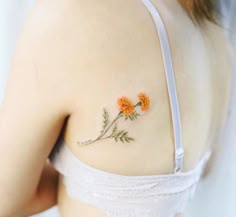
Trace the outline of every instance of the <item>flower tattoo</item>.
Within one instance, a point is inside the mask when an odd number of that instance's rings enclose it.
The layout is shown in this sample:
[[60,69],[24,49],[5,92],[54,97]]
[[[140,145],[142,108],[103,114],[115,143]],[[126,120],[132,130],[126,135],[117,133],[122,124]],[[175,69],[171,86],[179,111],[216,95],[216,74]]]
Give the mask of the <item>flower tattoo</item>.
[[91,139],[86,141],[80,142],[77,143],[80,145],[87,145],[95,142],[101,140],[107,139],[111,139],[113,138],[117,143],[117,141],[121,141],[122,143],[127,142],[134,141],[134,138],[128,136],[128,132],[125,130],[118,130],[118,126],[117,123],[118,119],[123,118],[126,120],[128,119],[132,121],[138,118],[141,115],[135,110],[139,105],[141,109],[143,111],[148,111],[150,107],[150,98],[144,93],[139,93],[138,96],[139,101],[135,104],[128,98],[125,96],[123,96],[117,100],[117,102],[119,109],[119,113],[111,122],[109,114],[105,108],[103,108],[103,126],[99,136],[96,139],[92,140]]

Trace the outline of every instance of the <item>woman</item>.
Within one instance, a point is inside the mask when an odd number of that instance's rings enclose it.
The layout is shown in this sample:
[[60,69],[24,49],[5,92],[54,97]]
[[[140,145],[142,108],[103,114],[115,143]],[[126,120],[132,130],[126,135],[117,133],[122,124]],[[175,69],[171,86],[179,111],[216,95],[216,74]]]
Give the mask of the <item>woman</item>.
[[[213,5],[208,0],[202,1],[108,1],[104,2],[63,0],[59,1],[37,1],[18,41],[11,67],[5,98],[1,107],[0,120],[0,149],[1,153],[0,198],[0,217],[26,216],[43,211],[58,203],[61,216],[102,216],[157,216],[170,217],[183,215],[188,200],[195,191],[196,185],[210,156],[208,149],[214,151],[214,144],[226,118],[231,86],[231,51],[222,29],[215,22]],[[54,167],[46,160],[49,156]]]

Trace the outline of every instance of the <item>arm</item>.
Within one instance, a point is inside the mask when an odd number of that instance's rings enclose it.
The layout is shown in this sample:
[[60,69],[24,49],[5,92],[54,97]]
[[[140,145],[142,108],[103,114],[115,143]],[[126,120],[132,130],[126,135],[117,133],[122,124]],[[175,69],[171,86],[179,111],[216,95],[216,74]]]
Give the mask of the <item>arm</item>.
[[[25,90],[18,90],[16,83],[15,85],[8,85],[8,93],[4,102],[0,115],[0,187],[0,217],[10,217],[20,213],[25,206],[33,199],[35,207],[37,207],[36,202],[40,201],[38,196],[45,200],[48,196],[48,205],[50,205],[53,195],[45,194],[47,189],[45,189],[49,183],[45,184],[45,176],[49,175],[49,167],[44,171],[44,166],[47,158],[56,140],[59,135],[67,113],[59,113],[60,107],[55,100],[51,102],[45,101],[38,95],[36,97],[32,87],[25,86]],[[13,79],[18,72],[14,72],[9,80],[10,84],[14,80],[18,83],[24,83],[24,79],[20,80]],[[50,182],[55,182],[55,180],[50,180]],[[50,193],[56,194],[52,190]],[[21,71],[22,78],[24,78],[23,74]],[[30,97],[27,95],[34,95]]]
[[[54,29],[48,27],[48,20],[42,19],[46,21],[37,20],[43,17],[34,11],[24,28],[15,50],[9,73],[4,100],[0,108],[0,217],[14,217],[24,213],[33,213],[51,206],[55,203],[56,174],[52,174],[49,168],[44,170],[46,161],[61,131],[66,119],[71,113],[65,86],[63,82],[64,72],[58,72],[52,62],[52,52],[54,49],[49,47],[52,39],[47,37],[49,30]],[[47,182],[47,177],[52,177]]]
[[46,162],[43,170],[37,190],[35,194],[31,200],[29,202],[22,210],[21,214],[18,216],[23,217],[30,216],[44,211],[52,207],[57,204],[57,197],[58,183],[58,179],[59,173],[51,166],[49,162]]
[[[66,116],[58,112],[59,105],[55,102],[54,106],[49,102],[45,102],[41,101],[39,96],[30,98],[26,95],[34,95],[34,94],[31,88],[27,87],[28,92],[17,90],[16,85],[8,89],[8,92],[15,93],[10,96],[8,94],[2,108],[0,115],[0,172],[0,217],[8,217],[21,213],[22,209],[33,199],[35,206],[37,207],[36,203],[39,197],[43,196],[48,197],[48,202],[51,203],[52,195],[45,195],[47,184],[45,184],[45,179],[49,174],[49,167],[44,166],[47,158],[56,140],[59,135]],[[18,99],[24,99],[22,104]],[[10,78],[9,82],[11,82],[14,76]],[[17,83],[21,83],[21,81],[17,79]],[[51,183],[56,180],[50,180]],[[51,191],[47,193],[56,193]]]

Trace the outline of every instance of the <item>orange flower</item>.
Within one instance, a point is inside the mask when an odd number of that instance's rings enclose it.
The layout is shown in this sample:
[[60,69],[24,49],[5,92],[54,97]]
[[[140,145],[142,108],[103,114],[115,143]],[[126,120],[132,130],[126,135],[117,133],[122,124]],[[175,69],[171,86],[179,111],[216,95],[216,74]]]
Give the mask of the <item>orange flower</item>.
[[133,113],[134,109],[134,106],[132,102],[126,97],[124,96],[118,99],[118,104],[120,107],[120,111],[122,111],[125,115],[129,115]]
[[141,108],[143,111],[147,111],[148,110],[150,105],[150,101],[149,97],[145,94],[143,93],[139,93],[139,95],[138,96],[141,104]]

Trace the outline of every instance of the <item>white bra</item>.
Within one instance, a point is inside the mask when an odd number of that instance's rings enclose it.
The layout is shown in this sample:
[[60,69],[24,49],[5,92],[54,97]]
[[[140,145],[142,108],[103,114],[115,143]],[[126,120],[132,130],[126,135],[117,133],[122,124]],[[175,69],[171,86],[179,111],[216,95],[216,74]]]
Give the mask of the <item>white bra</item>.
[[201,159],[195,168],[187,172],[182,172],[184,153],[182,142],[182,131],[181,127],[179,107],[176,89],[170,49],[168,38],[164,24],[160,16],[158,11],[150,0],[142,0],[142,1],[151,14],[156,26],[160,41],[168,89],[173,124],[175,144],[175,166],[173,174],[132,176],[122,175],[109,172],[95,168],[79,160],[65,143],[61,134],[49,157],[50,161],[56,170],[58,170],[63,176],[63,182],[66,187],[68,195],[76,199],[92,204],[103,211],[109,217],[174,217],[178,214],[183,213],[189,200],[193,196],[206,164],[211,154],[211,150],[208,150]]

